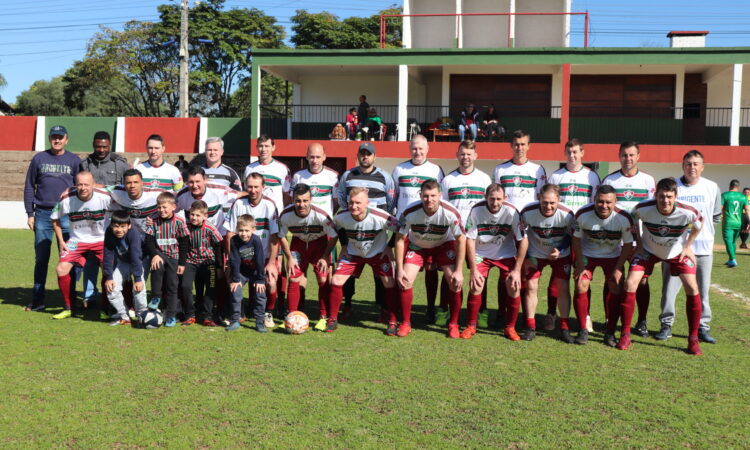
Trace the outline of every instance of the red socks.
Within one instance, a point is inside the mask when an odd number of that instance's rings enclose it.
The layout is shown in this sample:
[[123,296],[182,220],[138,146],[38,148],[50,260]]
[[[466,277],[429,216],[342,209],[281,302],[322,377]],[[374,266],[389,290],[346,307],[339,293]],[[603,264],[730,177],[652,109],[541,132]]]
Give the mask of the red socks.
[[621,304],[622,326],[622,334],[629,334],[631,331],[632,317],[634,312],[636,300],[636,292],[626,292],[623,297]]
[[589,300],[588,296],[586,292],[582,293],[576,293],[574,297],[574,308],[577,319],[581,330],[586,329],[586,318],[588,314],[589,306]]
[[[507,299],[505,309],[505,327],[515,328],[516,323],[518,316],[520,308],[521,301],[521,297],[519,295],[518,297],[512,298]],[[535,322],[534,325],[535,328]]]
[[689,337],[697,337],[702,313],[702,304],[700,294],[692,295],[693,296],[688,295],[686,301],[686,309],[688,321],[689,333]]
[[266,311],[272,311],[275,309],[276,301],[278,296],[278,292],[268,292],[267,298]]
[[327,311],[327,302],[329,294],[330,288],[330,284],[327,282],[322,285],[319,285],[318,295],[318,299],[320,311],[320,315],[326,317],[328,316]]
[[559,293],[557,285],[555,281],[554,277],[551,276],[548,287],[547,292],[548,298],[547,303],[548,307],[547,314],[551,315],[555,315],[557,310],[557,298]]
[[639,322],[646,319],[650,301],[650,288],[648,284],[638,285],[636,293],[636,297],[638,309],[638,318],[637,322]]
[[481,305],[482,301],[482,297],[481,293],[479,294],[470,294],[467,299],[468,326],[476,326],[477,322],[478,315]]
[[535,318],[527,318],[526,321],[526,327],[530,329],[536,329],[536,325]]
[[425,273],[425,287],[428,307],[434,307],[436,302],[437,293],[438,285],[438,270],[426,270]]
[[462,305],[462,289],[457,292],[451,292],[452,296],[450,306],[450,316],[448,324],[451,325],[458,325],[459,316]]
[[287,296],[288,306],[289,312],[297,311],[298,309],[300,298],[300,286],[299,282],[290,281],[287,292]]
[[560,326],[561,330],[569,330],[569,318],[562,318],[561,316],[560,321]]
[[343,286],[330,284],[329,287],[328,305],[327,309],[329,319],[337,320],[338,316],[339,309],[343,298]]
[[65,305],[65,309],[70,310],[71,308],[71,283],[72,279],[70,274],[62,276],[58,276],[58,283]]
[[402,319],[402,323],[410,324],[411,313],[413,297],[413,289],[408,289],[406,290],[400,290],[400,306]]

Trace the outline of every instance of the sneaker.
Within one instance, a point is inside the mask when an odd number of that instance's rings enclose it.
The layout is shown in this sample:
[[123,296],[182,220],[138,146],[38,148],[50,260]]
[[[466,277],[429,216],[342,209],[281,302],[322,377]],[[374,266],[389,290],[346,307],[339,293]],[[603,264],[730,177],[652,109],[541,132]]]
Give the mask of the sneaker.
[[570,333],[570,330],[566,329],[562,329],[561,331],[560,329],[560,339],[564,342],[570,344],[574,343],[575,342],[573,338]]
[[396,336],[397,332],[397,323],[393,322],[390,322],[385,332],[386,336]]
[[606,346],[614,348],[617,344],[614,334],[610,334],[608,333],[604,335],[604,337],[603,342]]
[[327,317],[323,316],[322,315],[320,319],[319,319],[314,327],[315,330],[322,331],[326,331],[327,325]]
[[71,310],[67,309],[57,314],[53,315],[53,319],[59,320],[68,318],[72,316],[72,314]]
[[151,299],[148,304],[148,309],[157,310],[159,307],[161,299],[159,297],[155,297]]
[[512,341],[517,341],[521,340],[521,336],[520,338],[515,329],[516,328],[510,327],[506,327],[503,332],[504,337]]
[[28,304],[24,309],[25,311],[40,312],[45,311],[46,308],[45,305],[41,305],[35,306],[32,304]]
[[216,327],[219,325],[213,321],[209,319],[205,319],[201,324],[205,327]]
[[188,326],[196,323],[196,321],[195,317],[190,317],[182,322],[183,327],[184,326]]
[[339,320],[344,321],[348,320],[351,316],[353,310],[351,305],[347,305],[345,304],[342,309],[340,314],[339,315]]
[[264,324],[268,329],[272,329],[275,327],[275,323],[273,319],[273,316],[271,312],[266,312],[264,315]]
[[452,339],[456,339],[460,337],[459,327],[458,324],[449,324],[448,327],[448,331],[447,336]]
[[547,331],[552,331],[555,329],[556,315],[554,314],[546,314],[543,320],[543,329]]
[[432,325],[435,324],[436,320],[436,313],[434,305],[433,307],[428,307],[426,315],[425,323],[428,325]]
[[575,340],[575,343],[579,345],[586,345],[588,341],[589,335],[589,331],[585,329],[581,330],[580,330]]
[[734,268],[738,266],[738,262],[737,264],[736,260],[729,260],[726,265],[730,268]]
[[239,329],[240,329],[241,325],[240,325],[239,321],[232,321],[229,325],[225,327],[225,330],[228,331],[235,331]]
[[405,337],[409,335],[411,331],[411,327],[409,323],[401,323],[398,328],[397,332],[397,336],[400,337]]
[[449,311],[441,308],[437,310],[436,316],[435,325],[442,327],[442,326],[446,326],[449,318]]
[[109,326],[128,325],[132,324],[130,320],[122,319],[118,319],[109,323]]
[[269,331],[268,330],[263,321],[257,321],[256,319],[256,323],[255,328],[257,332],[262,333],[266,333]]
[[637,336],[644,337],[649,337],[650,335],[648,330],[646,321],[642,320],[636,324],[636,326],[633,331]]
[[482,328],[484,329],[489,328],[489,314],[486,310],[484,311],[479,312],[477,322],[477,326],[478,328]]
[[617,349],[622,350],[627,350],[630,348],[631,344],[631,334],[629,333],[625,333],[627,334],[622,334],[616,346]]
[[135,320],[137,317],[137,315],[134,309],[132,308],[131,307],[128,311],[128,316],[129,316],[131,320]]
[[590,333],[594,331],[593,324],[592,320],[590,315],[587,315],[586,320],[586,330]]
[[655,340],[665,340],[672,337],[671,326],[663,323],[659,332],[654,335]]
[[167,327],[175,327],[177,322],[176,318],[174,317],[169,317],[165,322],[164,326]]
[[116,318],[120,316],[116,315],[112,316],[103,311],[100,310],[99,312],[99,316],[100,320],[104,321],[108,321]]
[[700,328],[698,332],[698,337],[701,342],[707,342],[705,343],[715,344],[717,341],[710,333],[708,329],[702,328]]
[[468,326],[460,333],[460,338],[465,339],[469,339],[476,335],[477,331],[475,326]]
[[523,340],[528,341],[532,341],[535,337],[536,333],[535,329],[531,328],[527,328],[523,333],[521,337]]
[[329,318],[327,321],[326,332],[333,332],[337,330],[338,326],[338,320]]
[[694,336],[690,336],[688,339],[688,344],[687,351],[689,354],[699,356],[703,354],[700,348],[699,341],[698,337]]
[[[243,323],[247,321],[248,320],[246,316],[241,316],[239,320],[240,323]],[[228,324],[229,326],[229,321],[225,320],[227,326]]]
[[739,248],[744,249],[748,249],[747,244],[743,243],[744,244],[741,244]]

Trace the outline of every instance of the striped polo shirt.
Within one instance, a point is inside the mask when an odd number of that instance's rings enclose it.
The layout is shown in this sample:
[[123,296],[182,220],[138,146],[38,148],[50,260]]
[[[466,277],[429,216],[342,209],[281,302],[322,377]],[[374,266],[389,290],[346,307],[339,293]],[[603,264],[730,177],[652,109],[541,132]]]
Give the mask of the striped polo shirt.
[[190,238],[190,249],[188,253],[186,261],[191,264],[197,265],[201,264],[214,263],[216,259],[214,248],[222,242],[222,237],[217,228],[206,220],[201,226],[196,226],[187,224]]
[[175,260],[179,259],[179,249],[178,238],[190,236],[184,219],[175,214],[171,218],[165,219],[158,217],[155,218],[152,225],[146,227],[145,233],[155,237],[159,249],[168,257]]

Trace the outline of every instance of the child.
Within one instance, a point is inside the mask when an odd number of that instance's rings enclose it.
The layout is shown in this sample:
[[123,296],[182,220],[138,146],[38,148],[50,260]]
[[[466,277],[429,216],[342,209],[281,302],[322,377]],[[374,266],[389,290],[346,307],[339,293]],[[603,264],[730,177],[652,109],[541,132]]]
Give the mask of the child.
[[[206,220],[208,216],[208,204],[201,200],[195,200],[189,210],[189,223],[188,228],[190,240],[190,249],[187,255],[185,269],[182,280],[182,290],[185,307],[185,319],[182,324],[189,325],[195,323],[196,308],[193,303],[193,285],[195,281],[197,295],[201,300],[198,306],[198,316],[204,326],[216,326],[212,319],[213,311],[213,301],[215,297],[216,277],[216,260],[221,261],[221,248],[222,236],[214,226]],[[201,292],[204,288],[206,292]]]
[[184,219],[175,215],[176,201],[174,194],[167,192],[162,192],[157,198],[157,209],[158,217],[154,219],[152,224],[146,226],[146,248],[151,260],[150,266],[151,272],[151,291],[152,299],[147,306],[151,309],[158,309],[161,299],[162,285],[164,285],[167,304],[167,308],[165,316],[165,327],[172,327],[176,326],[176,317],[179,304],[177,293],[179,282],[178,276],[183,274],[187,255],[189,248],[189,234]]
[[137,228],[131,226],[130,215],[125,211],[116,211],[112,213],[110,227],[105,231],[104,247],[103,271],[107,296],[110,303],[116,311],[118,318],[109,324],[113,326],[130,324],[130,319],[122,297],[123,283],[134,279],[133,288],[133,298],[136,312],[140,317],[140,313],[146,310],[146,296],[142,255],[142,248],[143,238]]
[[255,233],[256,228],[255,219],[250,214],[244,214],[237,218],[236,234],[232,238],[230,242],[230,253],[229,260],[231,271],[231,278],[230,289],[233,295],[231,323],[226,328],[227,332],[239,329],[244,283],[250,283],[250,297],[255,297],[253,312],[256,322],[256,331],[263,333],[268,332],[264,322],[266,304],[265,285],[265,258],[262,241]]
[[359,120],[357,108],[352,107],[354,108],[350,108],[349,113],[346,117],[346,126],[348,131],[348,135],[349,139],[353,140],[356,134],[359,130]]

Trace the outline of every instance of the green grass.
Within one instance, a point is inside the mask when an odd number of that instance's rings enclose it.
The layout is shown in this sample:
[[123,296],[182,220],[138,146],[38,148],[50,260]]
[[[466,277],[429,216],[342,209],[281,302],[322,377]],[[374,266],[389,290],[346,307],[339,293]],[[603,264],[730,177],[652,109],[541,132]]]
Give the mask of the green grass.
[[[679,311],[673,338],[665,342],[636,338],[631,351],[623,352],[604,347],[598,332],[587,347],[568,345],[543,334],[532,342],[510,342],[494,332],[483,331],[470,341],[448,340],[440,328],[418,328],[406,339],[385,337],[371,307],[372,287],[369,272],[358,284],[356,320],[331,334],[311,332],[296,337],[277,332],[261,335],[246,327],[235,333],[199,327],[151,330],[111,327],[92,318],[52,321],[50,313],[24,313],[32,285],[33,243],[30,231],[1,231],[0,310],[0,352],[4,366],[0,374],[0,444],[4,447],[332,447],[351,448],[438,447],[442,448],[621,447],[748,447],[750,405],[750,310],[741,300],[712,291],[716,345],[704,344],[702,358],[685,354],[684,296],[678,298]],[[748,254],[739,255],[740,269],[724,269],[724,255],[717,253],[713,281],[750,297],[745,267],[750,267]],[[415,323],[421,322],[424,311],[423,283],[417,281]],[[50,270],[48,305],[62,304]],[[602,319],[600,298],[596,294],[592,311],[595,322]],[[658,303],[659,275],[652,279],[653,304]],[[652,331],[657,327],[657,307],[648,314]],[[315,288],[310,288],[307,299],[316,297]],[[308,311],[317,308],[308,299]]]

